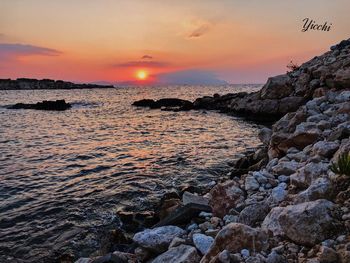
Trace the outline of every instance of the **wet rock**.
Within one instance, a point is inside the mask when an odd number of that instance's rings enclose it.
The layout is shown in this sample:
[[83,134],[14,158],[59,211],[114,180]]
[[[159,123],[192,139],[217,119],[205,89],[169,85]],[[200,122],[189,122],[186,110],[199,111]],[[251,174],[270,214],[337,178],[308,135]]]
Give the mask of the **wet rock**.
[[211,198],[209,202],[212,208],[214,215],[221,218],[228,214],[229,210],[234,207],[239,203],[244,201],[244,192],[238,187],[236,182],[232,181],[225,181],[227,182],[216,185],[210,192]]
[[231,223],[223,228],[218,234],[215,239],[213,244],[207,254],[202,258],[201,263],[208,263],[212,259],[218,255],[221,251],[226,250],[230,253],[235,253],[239,252],[243,249],[247,249],[254,250],[258,252],[267,248],[267,236],[264,232],[259,229],[255,229],[243,224],[237,223]]
[[198,216],[201,212],[205,211],[206,212],[210,212],[213,210],[210,206],[191,203],[188,204],[184,206],[181,206],[176,209],[166,217],[158,222],[158,223],[153,226],[157,227],[169,225],[183,225],[189,223],[194,217]]
[[174,226],[162,226],[164,227],[159,227],[152,229],[147,229],[141,232],[136,233],[132,240],[140,246],[151,250],[157,252],[162,252],[166,250],[171,242],[175,237],[180,237],[186,234],[186,231],[178,227]]
[[132,105],[140,107],[148,107],[152,109],[159,109],[164,108],[168,110],[189,110],[193,108],[192,102],[185,100],[174,98],[166,98],[155,101],[151,99],[145,99],[137,101],[135,101]]
[[155,259],[150,262],[152,263],[196,263],[200,261],[200,258],[195,248],[191,246],[187,245],[179,245],[181,246],[174,247],[169,249],[169,250],[155,258]]
[[203,235],[205,234],[201,234],[197,233],[199,234],[194,234],[192,238],[195,246],[203,255],[207,253],[210,247],[213,243],[214,242],[214,238],[209,236]]
[[283,236],[287,237],[296,243],[301,245],[312,246],[332,236],[339,231],[339,223],[332,215],[332,209],[334,209],[334,203],[323,199],[315,201],[302,203],[285,207],[279,207],[273,208],[262,224],[262,228],[271,231],[276,236]]
[[29,104],[19,103],[8,107],[8,109],[31,109],[38,110],[57,111],[63,111],[71,108],[71,104],[65,102],[67,101],[63,100],[57,100],[55,101],[45,101],[39,102],[35,104]]

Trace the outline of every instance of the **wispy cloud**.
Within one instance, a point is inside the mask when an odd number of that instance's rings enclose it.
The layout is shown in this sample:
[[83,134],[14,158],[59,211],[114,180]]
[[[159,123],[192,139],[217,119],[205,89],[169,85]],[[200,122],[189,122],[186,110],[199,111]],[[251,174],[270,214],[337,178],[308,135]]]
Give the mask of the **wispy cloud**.
[[202,36],[208,32],[209,32],[210,28],[210,25],[208,24],[203,24],[201,25],[200,25],[191,32],[190,33],[188,36],[190,38],[197,38]]
[[57,56],[63,53],[59,51],[54,49],[37,46],[25,44],[15,43],[0,43],[0,57],[4,58],[8,58],[22,56],[38,55],[45,56]]
[[145,67],[158,68],[165,67],[169,66],[169,63],[160,61],[128,61],[130,62],[126,62],[112,65],[114,67]]
[[140,58],[142,59],[152,59],[154,58],[150,55],[145,55]]

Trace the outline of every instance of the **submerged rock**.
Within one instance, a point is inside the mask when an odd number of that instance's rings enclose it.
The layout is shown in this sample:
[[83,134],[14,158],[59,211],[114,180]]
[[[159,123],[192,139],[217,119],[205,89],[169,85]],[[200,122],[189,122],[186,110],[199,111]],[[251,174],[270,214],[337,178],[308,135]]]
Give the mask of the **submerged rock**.
[[30,109],[39,110],[58,111],[63,111],[71,108],[71,104],[65,102],[67,101],[64,100],[58,100],[54,101],[44,101],[33,104],[29,104],[19,103],[8,107],[8,109]]

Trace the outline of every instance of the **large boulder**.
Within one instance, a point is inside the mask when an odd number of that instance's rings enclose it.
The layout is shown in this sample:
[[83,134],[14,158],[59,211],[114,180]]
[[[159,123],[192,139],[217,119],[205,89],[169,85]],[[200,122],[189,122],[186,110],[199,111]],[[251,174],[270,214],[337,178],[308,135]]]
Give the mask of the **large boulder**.
[[176,226],[163,226],[161,227],[157,227],[153,229],[147,229],[141,232],[136,233],[133,238],[133,241],[142,247],[158,253],[165,251],[168,247],[172,240],[176,237],[180,237],[187,233],[186,231]]
[[288,238],[298,244],[308,246],[312,246],[335,235],[339,230],[339,222],[334,218],[332,213],[335,208],[334,204],[327,200],[322,199],[314,201],[294,205],[290,205],[286,207],[279,207],[273,208],[262,224],[262,228],[271,232],[275,236],[280,236]]
[[303,167],[297,170],[296,173],[292,174],[290,177],[291,184],[297,187],[297,188],[301,188],[304,189],[310,186],[317,178],[321,177],[326,174],[329,170],[329,163],[323,162],[316,163],[310,162]]
[[267,82],[262,89],[260,94],[262,99],[280,99],[288,96],[292,94],[293,92],[293,88],[290,82],[290,77],[286,74],[282,75],[279,75],[274,77],[270,77]]
[[254,227],[260,222],[263,221],[267,214],[269,213],[270,209],[269,205],[267,204],[268,203],[263,201],[247,206],[240,212],[239,219],[238,219],[240,223],[248,225]]
[[215,239],[213,244],[206,255],[202,258],[201,263],[208,263],[220,253],[221,251],[226,250],[231,253],[235,253],[239,252],[243,249],[255,250],[257,252],[267,249],[268,246],[266,233],[259,229],[252,228],[246,225],[238,223],[230,223],[221,230],[217,235]]
[[226,182],[218,184],[213,188],[210,192],[211,197],[209,203],[212,209],[214,215],[222,218],[228,213],[230,209],[235,207],[239,203],[243,202],[245,198],[245,193],[240,189],[235,181],[226,181]]
[[181,246],[174,247],[169,249],[169,250],[155,258],[155,259],[150,262],[152,263],[196,263],[200,261],[200,258],[198,254],[196,249],[194,247],[187,245],[179,245]]

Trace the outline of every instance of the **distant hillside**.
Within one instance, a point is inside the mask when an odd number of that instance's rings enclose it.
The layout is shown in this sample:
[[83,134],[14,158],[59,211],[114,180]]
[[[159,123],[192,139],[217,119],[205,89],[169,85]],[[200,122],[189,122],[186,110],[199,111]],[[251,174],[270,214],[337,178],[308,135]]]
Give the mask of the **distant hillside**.
[[0,90],[25,90],[48,89],[82,89],[103,88],[114,88],[114,85],[108,85],[86,84],[77,84],[60,80],[42,79],[43,80],[24,78],[19,78],[15,80],[7,79],[0,79]]

